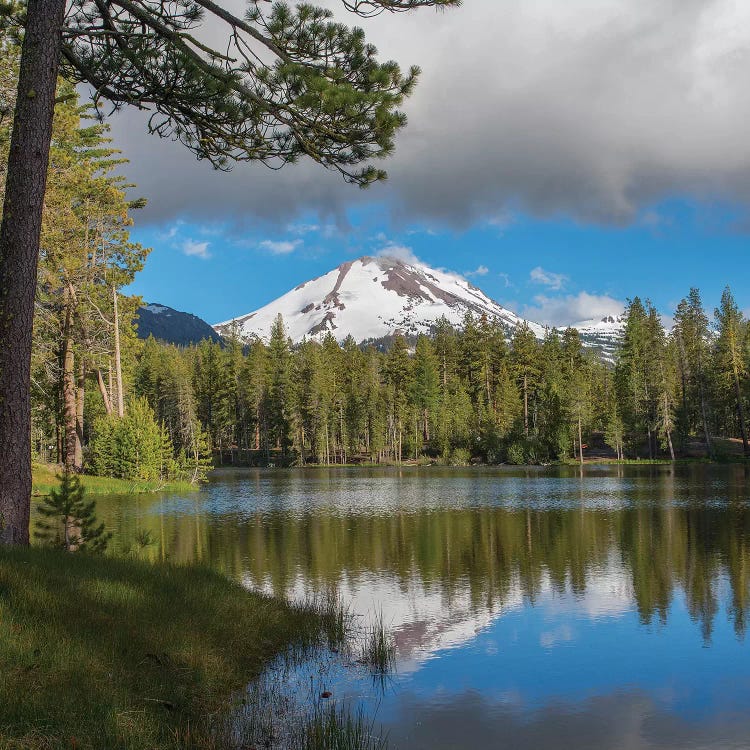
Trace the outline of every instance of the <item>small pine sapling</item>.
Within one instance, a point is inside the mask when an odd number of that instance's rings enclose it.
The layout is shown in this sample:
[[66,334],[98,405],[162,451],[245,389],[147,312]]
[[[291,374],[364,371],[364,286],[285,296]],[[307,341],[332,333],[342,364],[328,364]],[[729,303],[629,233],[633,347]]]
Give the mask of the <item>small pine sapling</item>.
[[76,474],[67,472],[58,477],[61,485],[52,491],[37,508],[42,517],[37,523],[36,538],[45,543],[55,546],[61,546],[68,551],[84,550],[97,553],[101,553],[105,551],[112,534],[105,531],[104,524],[98,524],[95,512],[95,501],[86,502],[85,497],[85,490]]

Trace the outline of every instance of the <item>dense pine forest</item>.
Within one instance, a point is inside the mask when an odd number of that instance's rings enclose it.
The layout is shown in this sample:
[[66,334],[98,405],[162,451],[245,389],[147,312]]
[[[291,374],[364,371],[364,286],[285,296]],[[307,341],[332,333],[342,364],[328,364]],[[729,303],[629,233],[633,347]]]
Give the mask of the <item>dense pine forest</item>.
[[180,444],[180,425],[197,417],[222,461],[345,463],[364,460],[397,462],[425,458],[453,463],[484,462],[536,463],[579,458],[588,454],[651,459],[689,454],[723,455],[728,449],[726,437],[745,436],[744,419],[747,397],[748,326],[727,289],[711,326],[695,289],[676,310],[674,327],[668,335],[655,308],[635,297],[628,305],[622,345],[614,365],[602,361],[596,352],[584,349],[575,330],[550,330],[541,342],[525,327],[518,328],[508,342],[502,329],[488,320],[467,316],[460,331],[441,321],[430,338],[421,336],[412,348],[397,334],[386,352],[358,346],[352,338],[339,344],[332,335],[292,347],[279,317],[268,344],[258,341],[245,345],[237,339],[182,349],[147,340],[133,370],[133,395],[145,398],[176,444]]
[[[727,289],[711,324],[696,289],[677,308],[673,330],[667,333],[655,308],[635,297],[628,305],[623,339],[614,364],[603,361],[595,351],[584,348],[575,329],[550,330],[541,342],[525,327],[519,327],[508,341],[504,330],[491,321],[467,316],[460,331],[441,320],[431,337],[421,336],[413,346],[397,334],[386,351],[359,345],[351,338],[339,344],[331,334],[293,346],[279,317],[268,343],[230,338],[222,344],[209,341],[188,348],[134,338],[133,301],[122,304],[120,340],[129,342],[119,376],[114,350],[99,354],[102,364],[82,348],[75,382],[65,368],[66,343],[63,338],[52,359],[63,367],[51,368],[36,409],[37,443],[48,459],[67,460],[70,444],[98,474],[130,476],[116,461],[121,442],[154,446],[150,471],[158,473],[166,455],[182,456],[184,471],[199,471],[211,451],[216,462],[285,465],[432,460],[448,463],[539,463],[595,457],[651,459],[703,455],[720,458],[741,450],[748,395],[748,325]],[[73,416],[65,401],[87,405],[71,444]],[[124,391],[125,416],[118,416],[115,407]]]
[[[575,330],[550,330],[541,342],[524,326],[510,336],[491,320],[467,317],[459,331],[442,320],[430,336],[408,342],[397,334],[387,349],[361,346],[351,339],[338,343],[332,335],[293,347],[279,318],[269,342],[229,340],[182,348],[136,338],[138,299],[121,294],[146,261],[148,250],[129,240],[130,215],[144,204],[118,174],[126,163],[109,145],[105,128],[79,103],[72,87],[64,83],[56,110],[44,219],[34,328],[33,395],[33,444],[37,459],[63,463],[67,469],[126,478],[199,480],[212,461],[284,465],[432,460],[450,463],[536,463],[597,457],[647,459],[702,455],[720,458],[733,452],[748,455],[745,415],[750,405],[750,338],[747,321],[727,288],[718,309],[709,316],[694,288],[678,306],[669,332],[651,304],[636,297],[628,303],[624,335],[614,364],[583,347]],[[0,85],[4,100],[12,100],[16,54],[8,47]],[[0,150],[7,151],[8,122],[0,126]]]

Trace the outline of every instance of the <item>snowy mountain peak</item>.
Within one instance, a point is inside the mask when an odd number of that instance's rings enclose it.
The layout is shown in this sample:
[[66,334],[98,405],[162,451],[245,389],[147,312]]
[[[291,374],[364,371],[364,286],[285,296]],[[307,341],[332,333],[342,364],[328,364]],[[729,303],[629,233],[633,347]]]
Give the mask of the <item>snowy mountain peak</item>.
[[604,330],[608,329],[621,331],[624,327],[626,320],[624,313],[619,315],[607,315],[600,319],[593,319],[579,322],[573,326],[580,330],[584,329],[591,329]]
[[[542,339],[547,329],[543,326],[523,319],[493,300],[459,274],[430,267],[419,262],[384,256],[366,256],[344,263],[323,275],[305,282],[260,309],[214,326],[216,332],[224,336],[236,331],[245,340],[256,338],[267,341],[278,313],[282,315],[289,336],[296,344],[306,338],[320,337],[330,332],[340,342],[351,335],[357,343],[398,333],[409,336],[430,333],[438,320],[444,316],[453,326],[460,327],[467,311],[478,318],[484,315],[500,324],[509,337],[519,325],[528,324],[534,335]],[[601,319],[587,320],[575,325],[585,345],[597,349],[605,360],[612,362],[624,328],[624,317],[609,315]]]
[[[364,257],[344,263],[326,274],[301,284],[281,297],[256,311],[213,326],[219,334],[226,335],[235,328],[243,339],[260,338],[267,341],[273,323],[278,314],[282,315],[289,335],[294,342],[331,332],[339,342],[351,335],[357,342],[384,337],[399,332],[405,335],[428,334],[436,322],[443,316],[455,326],[459,326],[467,312],[495,320],[510,333],[525,321],[488,297],[479,289],[457,274],[432,268],[423,264],[386,256]],[[529,323],[534,334],[541,338],[545,329],[536,323]]]

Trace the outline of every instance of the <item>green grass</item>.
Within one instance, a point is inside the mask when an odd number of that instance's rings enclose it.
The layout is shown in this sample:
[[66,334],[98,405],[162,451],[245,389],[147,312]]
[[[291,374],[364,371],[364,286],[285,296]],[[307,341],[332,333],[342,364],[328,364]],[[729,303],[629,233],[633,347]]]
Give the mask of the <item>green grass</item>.
[[394,666],[396,653],[394,637],[385,624],[382,610],[377,613],[371,626],[367,629],[361,649],[360,662],[368,666],[375,675],[388,675]]
[[[198,488],[188,482],[173,482],[169,483],[128,480],[87,475],[81,475],[81,481],[88,494],[98,495],[109,494],[123,494],[146,493],[160,491],[192,491]],[[49,495],[52,488],[58,487],[59,483],[57,476],[61,471],[60,467],[54,465],[40,464],[34,464],[32,468],[32,495],[37,496],[44,496]]]
[[331,605],[326,613],[310,607],[297,607],[249,592],[221,576],[202,568],[150,564],[131,560],[71,554],[45,548],[0,548],[0,747],[4,750],[42,750],[59,748],[129,750],[226,747],[216,737],[217,719],[228,710],[230,697],[280,654],[325,642],[339,627],[340,614]]
[[388,744],[386,738],[377,734],[372,723],[367,720],[361,711],[352,713],[347,707],[332,703],[327,704],[319,703],[306,723],[296,732],[292,734],[290,745],[291,750],[386,750]]

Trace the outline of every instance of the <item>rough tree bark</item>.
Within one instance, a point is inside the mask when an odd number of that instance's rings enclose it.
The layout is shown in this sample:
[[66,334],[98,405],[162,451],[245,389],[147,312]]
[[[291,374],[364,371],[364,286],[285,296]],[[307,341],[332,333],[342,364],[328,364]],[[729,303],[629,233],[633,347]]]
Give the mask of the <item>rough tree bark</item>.
[[66,311],[63,335],[63,348],[62,357],[63,361],[62,384],[63,417],[64,431],[64,466],[66,473],[74,472],[77,436],[77,429],[76,394],[74,368],[74,356],[71,330],[72,320],[72,312],[68,303]]
[[743,454],[745,458],[750,457],[750,447],[748,443],[748,439],[740,383],[738,370],[735,365],[734,374],[735,393],[737,402],[737,408],[738,418],[743,446]]
[[75,468],[77,472],[81,472],[83,468],[84,415],[85,401],[85,391],[87,371],[87,366],[85,360],[81,357],[78,367],[76,385],[76,435],[75,458]]
[[114,345],[115,367],[115,374],[117,386],[117,414],[121,419],[124,415],[124,395],[121,360],[120,337],[118,302],[118,295],[116,287],[112,286],[113,299],[114,321]]
[[2,222],[0,229],[0,542],[8,544],[28,544],[31,488],[31,435],[30,378],[33,320],[39,245],[61,45],[61,29],[66,0],[28,0],[27,19],[20,63],[18,91],[9,153]]

